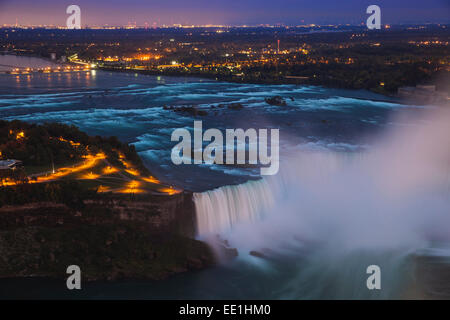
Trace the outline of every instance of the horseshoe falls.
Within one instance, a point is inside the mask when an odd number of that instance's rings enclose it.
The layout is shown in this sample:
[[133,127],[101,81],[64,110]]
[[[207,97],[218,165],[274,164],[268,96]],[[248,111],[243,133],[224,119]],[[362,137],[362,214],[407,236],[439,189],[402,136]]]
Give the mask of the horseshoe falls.
[[[278,176],[194,194],[199,239],[218,235],[238,251],[239,268],[250,268],[252,273],[289,275],[289,281],[280,281],[274,288],[274,298],[365,298],[416,298],[424,296],[429,289],[426,277],[436,277],[443,272],[433,259],[446,262],[450,256],[448,229],[450,225],[450,184],[449,175],[450,161],[448,113],[430,116],[420,128],[402,128],[378,139],[370,150],[362,153],[343,153],[330,151],[316,152],[297,150],[284,157]],[[383,275],[382,291],[371,291],[366,288],[367,268],[372,265],[379,266]],[[411,138],[415,143],[407,143]]]
[[[449,216],[450,208],[449,116],[419,106],[407,106],[392,98],[365,91],[334,89],[310,86],[240,84],[190,78],[157,77],[96,71],[82,74],[36,74],[31,77],[0,75],[0,116],[5,120],[20,120],[32,123],[57,122],[76,125],[91,135],[115,135],[123,141],[134,145],[148,168],[161,180],[194,192],[198,238],[206,241],[217,235],[238,251],[238,258],[210,269],[185,274],[159,282],[135,282],[88,284],[83,290],[88,298],[102,296],[114,298],[126,295],[141,299],[162,297],[200,299],[329,299],[450,297],[447,280],[450,261]],[[193,118],[165,109],[164,105],[180,107],[194,105],[209,113],[202,118],[210,129],[280,127],[280,171],[277,176],[256,180],[252,168],[211,165],[175,166],[170,159],[170,135],[176,127],[192,130]],[[381,268],[381,290],[368,290],[366,269],[373,264]],[[290,102],[283,108],[268,105],[264,100],[277,94]],[[238,111],[215,106],[241,102],[245,107]],[[26,284],[11,282],[8,291],[19,287],[26,293]],[[53,285],[47,280],[32,279],[44,287]],[[60,283],[56,282],[52,288],[59,291]],[[410,118],[400,116],[404,111]]]
[[275,206],[275,200],[273,192],[269,184],[266,180],[259,180],[257,181],[251,181],[240,185],[232,186],[226,186],[210,191],[194,194],[194,200],[197,216],[197,230],[199,235],[204,235],[218,233],[225,231],[230,230],[235,226],[244,223],[248,223],[261,220],[264,215],[264,211]]

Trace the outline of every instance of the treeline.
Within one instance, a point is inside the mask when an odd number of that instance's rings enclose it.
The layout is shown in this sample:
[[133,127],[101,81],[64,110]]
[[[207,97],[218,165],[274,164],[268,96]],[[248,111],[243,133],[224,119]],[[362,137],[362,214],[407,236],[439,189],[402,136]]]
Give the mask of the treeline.
[[22,167],[12,170],[6,169],[0,170],[0,186],[2,186],[7,182],[12,182],[16,184],[21,184],[28,183],[29,179],[23,167]]
[[[37,177],[28,177],[24,168],[34,165],[46,165],[50,167],[53,161],[56,168],[60,165],[66,165],[68,161],[82,161],[84,155],[89,154],[105,153],[110,163],[115,166],[124,168],[124,165],[120,159],[120,155],[124,155],[126,161],[130,163],[144,175],[151,175],[144,165],[134,146],[120,142],[117,137],[90,136],[79,130],[76,126],[57,123],[47,123],[40,125],[16,121],[0,121],[0,159],[12,159],[21,160],[25,166],[10,170],[0,170],[0,207],[4,205],[18,205],[33,202],[45,201],[70,204],[75,206],[80,204],[85,197],[95,195],[96,191],[87,189],[75,180],[63,179],[59,181],[44,183],[32,183]],[[14,182],[16,185],[8,186],[3,184],[7,182]]]
[[88,199],[96,196],[96,190],[90,190],[82,186],[82,184],[75,180],[62,180],[52,182],[36,184],[25,183],[6,187],[0,187],[0,207],[7,205],[21,205],[36,202],[47,202],[62,203],[74,208],[83,208],[83,199]]
[[374,64],[367,60],[347,65],[333,63],[325,64],[319,64],[300,66],[284,66],[279,69],[285,74],[292,75],[305,76],[309,77],[308,82],[312,84],[351,89],[362,89],[383,91],[387,93],[395,93],[399,87],[406,86],[414,86],[418,84],[430,82],[437,77],[434,66],[430,66],[428,63],[422,62],[403,64],[388,65],[384,64]]
[[[0,150],[2,159],[15,159],[23,161],[23,165],[36,166],[47,166],[64,164],[70,161],[76,161],[81,159],[87,152],[85,146],[90,137],[74,126],[55,123],[47,123],[42,125],[30,124],[16,120],[10,122],[6,121],[0,120]],[[69,141],[80,143],[79,145],[72,145]],[[63,138],[63,140],[58,139]]]
[[127,162],[131,163],[144,175],[150,175],[150,173],[143,163],[135,148],[136,146],[123,143],[115,136],[107,137],[96,136],[92,137],[89,137],[89,149],[92,153],[103,152],[107,155],[108,159],[111,164],[119,167],[124,168],[123,163],[119,159],[119,153],[122,153],[125,157]]
[[115,165],[122,166],[122,162],[118,161],[119,152],[123,153],[128,161],[133,163],[143,174],[149,173],[143,164],[133,145],[125,144],[119,141],[117,137],[112,137],[90,136],[80,130],[76,126],[57,123],[31,124],[17,120],[11,121],[6,121],[0,120],[0,159],[12,159],[21,160],[25,166],[53,166],[65,165],[69,162],[74,162],[81,161],[84,156],[89,153],[94,154],[99,152],[103,152],[107,155],[109,160]]
[[[360,43],[353,43],[347,40],[341,44],[329,43],[317,43],[308,47],[309,54],[303,54],[294,51],[288,54],[278,55],[267,55],[268,61],[263,63],[251,62],[256,57],[245,57],[238,53],[234,53],[232,57],[226,58],[227,62],[248,61],[241,64],[244,68],[231,70],[227,67],[217,67],[214,63],[222,63],[224,58],[219,56],[214,51],[205,56],[200,54],[176,57],[175,60],[187,63],[203,65],[202,69],[196,68],[172,68],[164,70],[154,70],[146,73],[177,76],[186,75],[211,78],[220,80],[247,83],[267,83],[274,84],[291,83],[308,84],[351,89],[365,89],[387,94],[396,93],[399,87],[430,83],[436,84],[438,90],[445,91],[449,87],[443,87],[441,79],[445,79],[450,77],[448,69],[450,53],[449,48],[441,43],[424,45],[409,43],[405,40],[396,42],[381,38],[376,45],[368,41]],[[286,76],[304,77],[309,79],[295,80]]]

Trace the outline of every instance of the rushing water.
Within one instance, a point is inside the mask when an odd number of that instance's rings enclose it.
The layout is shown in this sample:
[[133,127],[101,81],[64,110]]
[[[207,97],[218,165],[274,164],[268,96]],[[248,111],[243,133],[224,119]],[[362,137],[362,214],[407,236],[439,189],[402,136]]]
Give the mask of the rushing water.
[[[426,140],[415,134],[423,127],[424,120],[418,116],[423,110],[423,106],[406,106],[393,99],[367,92],[331,89],[309,86],[233,84],[193,78],[175,78],[91,71],[61,74],[0,75],[0,118],[10,120],[17,119],[33,122],[57,121],[76,125],[90,134],[113,135],[135,145],[146,164],[157,177],[193,191],[200,238],[210,241],[211,236],[219,235],[239,250],[239,257],[234,261],[213,269],[180,275],[161,282],[88,283],[80,293],[69,294],[60,282],[38,279],[2,280],[0,297],[25,297],[104,298],[272,298],[299,299],[322,298],[418,298],[426,296],[417,275],[416,254],[431,258],[421,268],[437,277],[445,272],[442,262],[449,252],[443,244],[438,254],[430,249],[435,241],[447,241],[444,230],[449,225],[446,216],[449,208],[444,170],[433,160],[444,157],[436,148],[426,149],[427,141],[448,142],[433,134]],[[192,129],[194,117],[164,109],[164,105],[195,105],[207,111],[209,115],[199,118],[204,121],[204,128],[280,128],[281,171],[279,175],[260,180],[256,169],[215,165],[176,166],[170,161],[171,133],[176,127]],[[366,267],[375,264],[382,268],[382,291],[369,291],[366,286]],[[287,107],[269,106],[263,98],[282,95],[289,102]],[[219,103],[238,103],[245,105],[240,111],[214,107]],[[413,138],[420,153],[403,147]],[[408,118],[395,117],[401,110],[409,114]],[[442,290],[436,297],[448,296],[448,291]],[[423,170],[430,165],[437,171]]]
[[199,236],[212,233],[220,233],[230,229],[236,225],[258,221],[262,219],[264,211],[274,206],[275,202],[274,195],[276,190],[270,188],[266,180],[258,180],[249,182],[235,186],[225,186],[215,190],[194,194],[194,200],[198,223],[197,228]]
[[[203,129],[214,128],[280,128],[281,152],[289,148],[284,144],[294,142],[300,148],[329,149],[344,151],[353,151],[367,147],[364,138],[388,125],[397,125],[387,123],[389,114],[406,108],[394,99],[363,91],[338,90],[307,86],[283,85],[260,85],[228,83],[192,78],[179,78],[147,76],[130,73],[112,73],[93,70],[88,72],[48,74],[14,75],[0,74],[0,117],[9,120],[16,119],[33,122],[57,121],[76,125],[92,135],[115,135],[126,142],[133,143],[149,168],[161,179],[194,191],[210,190],[225,185],[236,184],[258,178],[259,170],[218,165],[174,166],[170,158],[170,150],[174,144],[171,140],[171,134],[175,128],[187,128],[192,131],[194,117],[166,110],[162,106],[187,106],[194,105],[207,111],[209,115],[195,118],[203,121]],[[269,106],[263,99],[281,94],[287,101],[288,107]],[[240,111],[213,107],[220,104],[241,103],[246,107]],[[410,112],[415,112],[421,108],[413,107]]]
[[[376,138],[369,150],[353,153],[295,150],[285,156],[278,175],[236,186],[225,186],[212,191],[195,194],[199,237],[213,244],[217,243],[216,235],[226,239],[229,246],[239,248],[240,259],[260,269],[279,271],[280,265],[288,264],[293,268],[290,280],[274,287],[280,298],[401,298],[450,297],[448,278],[449,269],[450,185],[450,110],[434,110],[423,114],[420,118],[422,125],[388,129],[386,133]],[[371,265],[380,266],[383,276],[383,289],[378,292],[369,292],[365,286],[365,268]]]

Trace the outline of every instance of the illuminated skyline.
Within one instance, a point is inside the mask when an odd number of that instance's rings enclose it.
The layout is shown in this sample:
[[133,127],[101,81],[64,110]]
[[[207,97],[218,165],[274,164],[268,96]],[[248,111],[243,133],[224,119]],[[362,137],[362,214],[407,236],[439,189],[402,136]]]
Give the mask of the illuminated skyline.
[[357,0],[348,0],[344,1],[326,0],[311,1],[307,0],[281,0],[277,1],[261,0],[244,0],[236,2],[217,0],[180,0],[154,1],[130,0],[126,1],[108,0],[99,0],[95,2],[84,0],[68,1],[42,0],[38,1],[24,0],[0,0],[0,25],[8,24],[31,25],[51,25],[64,26],[68,15],[64,12],[69,4],[78,4],[82,11],[82,25],[97,26],[111,25],[118,26],[124,26],[129,24],[156,26],[179,24],[188,25],[204,25],[208,24],[239,25],[277,24],[296,25],[313,23],[320,24],[359,24],[367,20],[366,8],[371,4],[376,4],[380,6],[382,11],[382,23],[391,24],[414,23],[450,23],[450,5],[447,0],[430,0],[425,2],[421,0],[381,0],[377,1]]

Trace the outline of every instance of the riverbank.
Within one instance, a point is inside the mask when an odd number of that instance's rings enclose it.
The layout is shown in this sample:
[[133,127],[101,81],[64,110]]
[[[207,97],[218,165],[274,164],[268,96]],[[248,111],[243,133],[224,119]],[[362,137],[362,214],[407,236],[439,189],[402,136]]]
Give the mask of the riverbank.
[[70,265],[78,265],[81,269],[84,281],[90,281],[128,279],[144,279],[161,280],[178,273],[206,268],[216,264],[216,260],[211,250],[205,243],[195,240],[195,216],[191,194],[181,194],[174,196],[143,196],[132,199],[128,197],[107,196],[100,200],[83,200],[83,208],[75,208],[59,203],[32,203],[20,206],[3,206],[0,211],[0,278],[33,277],[66,278],[66,268]]
[[[241,84],[264,85],[283,85],[287,84],[296,85],[308,85],[321,86],[325,88],[340,89],[358,89],[346,82],[337,82],[333,83],[321,81],[320,78],[304,76],[281,76],[276,78],[270,77],[258,78],[247,75],[237,76],[239,75],[228,75],[216,73],[200,72],[186,72],[175,70],[145,70],[131,69],[103,66],[98,66],[97,68],[104,71],[128,73],[134,73],[153,76],[186,77],[196,79],[204,79],[220,81]],[[368,88],[369,91],[389,97],[396,97],[396,91],[390,91],[381,86],[378,86],[373,88]],[[46,62],[55,63],[51,59],[30,53],[20,54],[16,52],[12,55],[20,57],[32,57],[37,59],[41,59]],[[9,55],[9,53],[3,53],[3,55]]]
[[[332,84],[319,81],[315,78],[311,79],[307,77],[296,77],[268,78],[260,79],[249,77],[241,77],[233,75],[223,75],[211,73],[203,73],[173,72],[165,72],[153,70],[141,70],[127,69],[108,67],[98,67],[99,70],[114,72],[129,73],[134,73],[146,75],[156,76],[183,77],[212,80],[226,82],[241,84],[262,85],[308,85],[321,86],[325,88],[338,89],[344,89],[355,90],[354,86],[345,85],[345,83],[340,84],[338,83]],[[381,87],[369,88],[368,91],[386,96],[391,98],[397,96],[395,91],[388,91]]]

